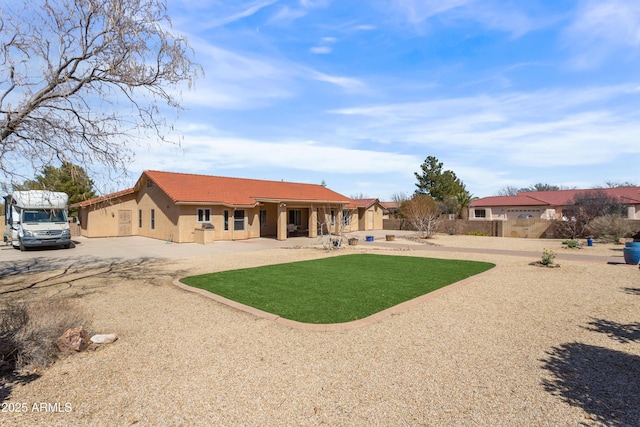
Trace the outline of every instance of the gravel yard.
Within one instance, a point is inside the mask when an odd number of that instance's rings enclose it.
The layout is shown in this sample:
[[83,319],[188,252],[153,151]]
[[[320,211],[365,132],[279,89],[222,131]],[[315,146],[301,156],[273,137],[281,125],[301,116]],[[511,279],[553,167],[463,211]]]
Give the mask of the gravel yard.
[[[3,299],[33,300],[55,296],[73,300],[93,319],[93,333],[117,333],[119,340],[98,350],[62,359],[35,379],[0,385],[3,407],[0,422],[3,426],[132,425],[352,425],[504,426],[637,425],[640,417],[640,270],[622,263],[622,245],[597,245],[580,249],[562,249],[558,240],[517,239],[464,236],[437,236],[429,246],[402,239],[387,243],[382,232],[374,244],[363,244],[328,253],[291,240],[295,246],[221,252],[219,241],[211,246],[211,253],[179,257],[180,245],[170,245],[174,255],[155,255],[151,248],[145,258],[73,261],[64,257],[72,252],[55,251],[56,260],[36,269],[44,253],[29,253],[18,270],[1,266],[0,291]],[[456,286],[404,311],[363,327],[328,332],[293,328],[237,310],[172,285],[173,280],[187,275],[366,251],[406,256],[424,256],[494,262],[497,267],[460,286]],[[549,269],[527,265],[539,259],[544,247],[556,251],[561,268]],[[33,403],[58,404],[60,410],[52,413],[33,410]],[[3,412],[13,406],[26,403],[27,412]],[[564,254],[580,255],[574,259],[563,258]],[[0,259],[5,264],[5,250]]]

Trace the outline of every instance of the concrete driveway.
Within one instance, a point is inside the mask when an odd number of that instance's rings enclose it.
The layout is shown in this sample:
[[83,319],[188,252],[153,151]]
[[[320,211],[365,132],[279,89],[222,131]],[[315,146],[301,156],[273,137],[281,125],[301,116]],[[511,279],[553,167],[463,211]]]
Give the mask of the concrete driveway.
[[69,249],[59,248],[52,248],[32,249],[22,252],[10,246],[0,246],[0,262],[22,261],[35,259],[64,260],[74,261],[92,259],[118,259],[122,260],[143,259],[163,259],[186,258],[221,253],[228,253],[252,251],[273,248],[304,246],[312,245],[317,243],[317,239],[302,237],[291,238],[285,241],[278,241],[274,239],[262,238],[238,241],[218,241],[209,245],[204,245],[193,243],[169,243],[159,240],[136,236],[128,237],[100,238],[73,237],[73,245]]
[[[29,265],[29,261],[35,261],[42,266],[51,263],[53,267],[63,267],[75,264],[90,265],[132,260],[181,259],[208,255],[256,251],[266,249],[312,247],[320,243],[319,238],[293,237],[280,241],[270,238],[261,238],[233,241],[217,241],[213,244],[205,245],[194,243],[170,243],[160,240],[137,236],[130,237],[96,238],[74,237],[72,247],[68,249],[33,249],[22,252],[9,246],[0,246],[0,263],[13,262]],[[470,248],[458,247],[454,244],[443,242],[435,246],[416,243],[401,237],[416,234],[411,231],[399,231],[378,230],[348,233],[347,237],[358,237],[360,247],[408,248],[434,251],[491,252],[502,255],[516,255],[537,257],[541,249],[530,250],[524,247],[509,249],[500,247]],[[559,258],[579,260],[585,258],[594,261],[620,263],[623,253],[592,253],[582,251],[574,253],[558,253]],[[392,233],[398,237],[394,242],[385,242],[385,235]],[[484,242],[494,241],[499,242],[498,238],[484,239]],[[366,241],[365,236],[374,236],[374,241]],[[552,241],[543,241],[543,245],[552,244]],[[527,239],[516,239],[526,243]],[[512,239],[506,239],[511,244]],[[533,242],[537,239],[528,239]]]

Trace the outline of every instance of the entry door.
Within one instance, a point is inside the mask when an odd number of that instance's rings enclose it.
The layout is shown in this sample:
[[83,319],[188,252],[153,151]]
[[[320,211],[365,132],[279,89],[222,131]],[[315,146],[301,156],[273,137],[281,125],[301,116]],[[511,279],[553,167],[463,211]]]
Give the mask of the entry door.
[[132,210],[118,210],[118,236],[131,236],[131,224]]
[[369,230],[373,230],[374,216],[374,212],[369,210],[368,212],[367,210],[367,222],[366,229]]

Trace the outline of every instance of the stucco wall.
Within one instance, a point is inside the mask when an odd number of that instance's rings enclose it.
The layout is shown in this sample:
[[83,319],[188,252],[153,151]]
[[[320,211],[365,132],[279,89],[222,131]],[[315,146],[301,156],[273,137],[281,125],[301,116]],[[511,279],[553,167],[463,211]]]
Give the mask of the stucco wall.
[[81,225],[82,235],[88,237],[111,237],[121,235],[119,227],[120,215],[120,211],[127,211],[131,212],[132,222],[129,235],[136,235],[138,230],[133,223],[137,217],[137,205],[134,194],[123,196],[117,199],[113,199],[90,207],[81,209],[79,217]]
[[[139,192],[138,197],[138,205],[134,213],[133,221],[134,227],[138,229],[137,235],[175,242],[184,242],[184,236],[181,235],[178,225],[179,209],[168,196],[155,185],[151,187],[144,185]],[[142,227],[139,227],[138,215],[142,213]],[[154,216],[153,226],[152,224],[152,209]],[[186,241],[194,241],[195,236],[191,236],[191,240]]]

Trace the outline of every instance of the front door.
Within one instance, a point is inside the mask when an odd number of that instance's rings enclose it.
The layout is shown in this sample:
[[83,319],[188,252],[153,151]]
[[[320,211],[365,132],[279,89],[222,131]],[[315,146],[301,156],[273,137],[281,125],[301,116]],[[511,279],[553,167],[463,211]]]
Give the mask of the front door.
[[118,210],[118,236],[131,236],[131,219],[132,215],[131,210]]

